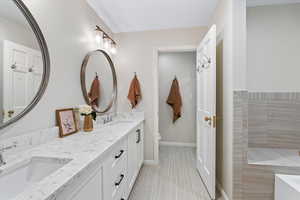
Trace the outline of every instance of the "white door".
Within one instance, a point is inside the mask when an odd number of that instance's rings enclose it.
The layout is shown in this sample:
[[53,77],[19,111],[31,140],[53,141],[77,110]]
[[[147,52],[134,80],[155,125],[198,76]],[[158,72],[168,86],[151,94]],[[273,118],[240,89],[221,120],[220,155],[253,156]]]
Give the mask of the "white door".
[[4,57],[3,62],[3,99],[4,121],[7,121],[17,115],[25,109],[33,99],[37,92],[40,86],[41,81],[43,72],[42,56],[40,52],[22,45],[17,44],[9,41],[3,41],[3,53]]
[[214,24],[200,44],[197,50],[197,168],[205,185],[212,199],[215,199],[215,188],[216,170],[215,166],[216,160],[216,27]]
[[29,54],[28,49],[24,47],[13,43],[8,41],[4,41],[4,53],[3,76],[3,83],[4,87],[3,92],[3,100],[4,118],[4,122],[9,120],[27,107],[28,103],[27,104],[28,95],[27,97],[28,86],[27,81],[28,83],[28,76],[29,72],[28,68],[29,64]]
[[41,53],[38,51],[33,50],[32,53],[30,65],[29,70],[31,72],[29,78],[28,83],[29,87],[28,94],[28,102],[32,101],[39,89],[40,85],[42,81],[43,69],[43,61]]

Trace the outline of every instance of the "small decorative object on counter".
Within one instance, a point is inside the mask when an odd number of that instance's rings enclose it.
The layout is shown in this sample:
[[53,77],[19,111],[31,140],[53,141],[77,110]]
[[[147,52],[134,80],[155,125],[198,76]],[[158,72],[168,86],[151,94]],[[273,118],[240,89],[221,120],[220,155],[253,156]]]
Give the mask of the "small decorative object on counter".
[[75,133],[78,132],[77,126],[76,124],[75,117],[74,113],[73,108],[68,108],[70,109],[66,109],[56,110],[56,114],[57,124],[59,126],[59,130],[60,136],[61,138]]
[[93,120],[96,120],[97,115],[95,111],[93,110],[91,106],[87,105],[82,105],[84,106],[80,106],[79,111],[82,116],[84,116],[84,120],[83,131],[88,132],[94,131],[93,130]]

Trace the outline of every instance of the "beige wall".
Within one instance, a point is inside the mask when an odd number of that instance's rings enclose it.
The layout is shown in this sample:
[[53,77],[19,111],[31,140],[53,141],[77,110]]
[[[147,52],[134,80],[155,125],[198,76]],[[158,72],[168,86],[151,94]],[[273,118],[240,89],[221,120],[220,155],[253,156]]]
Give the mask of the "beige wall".
[[154,49],[161,47],[174,47],[190,45],[198,45],[204,35],[207,31],[207,27],[198,27],[200,28],[178,29],[140,32],[124,33],[115,34],[118,42],[118,53],[116,57],[116,64],[118,79],[119,83],[118,100],[118,109],[121,111],[130,111],[130,107],[127,98],[128,88],[131,80],[133,77],[135,71],[140,79],[143,98],[141,103],[137,109],[145,111],[146,120],[145,129],[145,158],[148,160],[154,160],[154,134],[155,136],[154,129],[155,125],[154,118],[155,114],[154,107]]
[[[159,86],[159,132],[164,142],[168,142],[189,143],[196,144],[196,51],[192,52],[182,52],[160,53],[158,61]],[[166,103],[170,90],[172,82],[175,77],[176,76],[180,86],[180,90],[182,98],[182,114],[180,119],[178,119],[173,125],[173,112],[171,107]]]
[[36,130],[55,126],[55,109],[71,107],[84,103],[80,87],[80,69],[82,61],[86,53],[96,48],[94,38],[94,27],[97,24],[109,31],[102,21],[88,5],[85,0],[24,0],[24,2],[29,8],[36,19],[43,33],[48,44],[51,62],[51,74],[49,84],[45,94],[38,105],[31,112],[18,122],[0,132],[1,134],[4,133],[0,138],[8,137],[25,133],[32,130]]
[[300,70],[299,66],[300,46],[300,4],[289,4],[287,5],[273,5],[253,7],[247,9],[247,21],[248,53],[248,66],[247,77],[248,89],[251,91],[263,91],[267,92],[278,91],[290,91],[299,92],[300,88],[299,79]]
[[235,145],[233,142],[233,133],[234,129],[233,124],[234,120],[233,115],[233,95],[234,90],[246,90],[246,0],[220,0],[213,16],[210,24],[216,24],[217,26],[218,43],[217,52],[218,77],[222,76],[222,79],[218,83],[218,113],[222,116],[218,116],[219,120],[219,128],[217,136],[217,142],[218,146],[217,153],[217,180],[227,195],[229,199],[234,199],[234,190],[233,185],[234,173],[233,169],[234,163],[233,156]]
[[218,122],[217,133],[217,181],[223,188],[227,195],[231,199],[232,197],[232,161],[233,157],[232,154],[233,150],[232,147],[233,133],[232,135],[233,127],[232,128],[233,120],[233,115],[232,111],[233,107],[233,87],[232,46],[232,0],[223,0],[219,2],[211,21],[211,24],[216,24],[217,28],[217,75],[218,79],[217,86],[217,98],[218,96],[217,105]]

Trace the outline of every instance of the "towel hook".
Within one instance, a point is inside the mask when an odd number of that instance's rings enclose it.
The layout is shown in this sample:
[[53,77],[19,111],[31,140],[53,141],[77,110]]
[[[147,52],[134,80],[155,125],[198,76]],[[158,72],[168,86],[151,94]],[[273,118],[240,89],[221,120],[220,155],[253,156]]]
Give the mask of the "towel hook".
[[98,77],[98,73],[96,71],[95,73],[96,77]]
[[201,61],[199,62],[201,62],[201,66],[202,68],[206,68],[209,67],[212,62],[210,57],[205,54],[201,55],[203,56]]

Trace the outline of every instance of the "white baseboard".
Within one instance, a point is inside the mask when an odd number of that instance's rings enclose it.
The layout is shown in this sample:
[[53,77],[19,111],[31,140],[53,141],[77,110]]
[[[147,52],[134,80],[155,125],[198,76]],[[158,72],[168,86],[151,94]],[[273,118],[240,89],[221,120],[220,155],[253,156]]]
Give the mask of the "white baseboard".
[[144,164],[147,165],[158,165],[158,163],[154,160],[144,160]]
[[191,147],[195,148],[196,146],[196,144],[194,143],[186,143],[172,142],[164,141],[160,141],[159,145],[160,144],[162,146],[171,146],[186,147]]
[[222,196],[223,199],[225,200],[229,200],[229,198],[223,188],[220,183],[217,182],[217,188],[220,192]]

